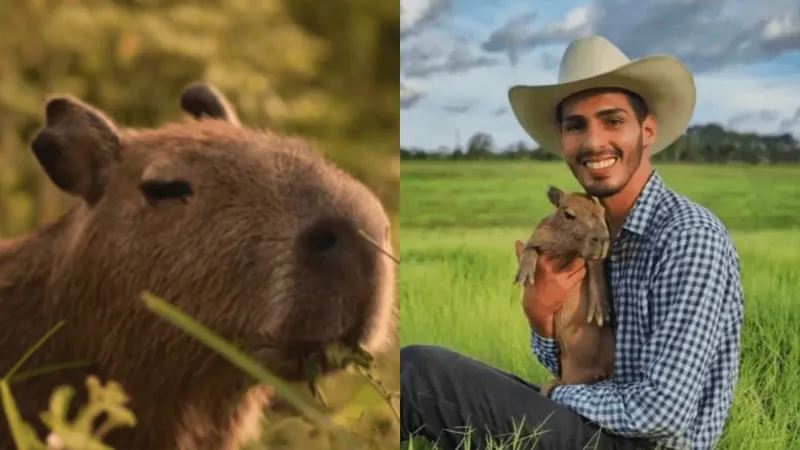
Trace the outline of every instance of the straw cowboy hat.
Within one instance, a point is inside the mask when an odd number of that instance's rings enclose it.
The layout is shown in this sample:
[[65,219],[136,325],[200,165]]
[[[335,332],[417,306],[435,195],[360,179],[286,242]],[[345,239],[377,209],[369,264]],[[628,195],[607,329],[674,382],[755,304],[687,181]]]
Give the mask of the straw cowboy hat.
[[560,155],[561,129],[556,117],[556,107],[564,99],[572,94],[588,89],[602,87],[615,87],[627,89],[641,96],[656,119],[658,133],[657,139],[649,149],[650,156],[660,152],[684,133],[692,116],[696,99],[696,88],[692,74],[677,58],[667,55],[651,55],[631,61],[623,52],[604,37],[594,36],[573,41],[566,49],[560,64],[557,84],[541,86],[513,86],[508,93],[511,108],[522,127],[545,151]]

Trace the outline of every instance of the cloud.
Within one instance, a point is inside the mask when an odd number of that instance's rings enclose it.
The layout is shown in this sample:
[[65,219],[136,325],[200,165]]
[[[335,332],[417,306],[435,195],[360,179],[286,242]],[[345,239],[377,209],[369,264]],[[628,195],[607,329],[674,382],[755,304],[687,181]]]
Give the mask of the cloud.
[[491,115],[496,117],[505,115],[509,112],[509,108],[507,107],[500,107],[491,111]]
[[466,104],[457,104],[453,105],[446,105],[441,108],[444,110],[456,114],[463,114],[470,111],[472,109],[472,105]]
[[453,35],[446,26],[453,18],[456,0],[401,0],[400,80],[401,84],[401,109],[405,110],[418,107],[427,96],[426,90],[418,85],[411,87],[409,80],[425,80],[435,76],[465,73],[475,69],[494,66],[501,62],[501,58],[481,52],[477,45],[464,37]]
[[518,64],[520,54],[541,46],[568,41],[587,36],[592,33],[597,15],[595,4],[588,4],[573,9],[561,20],[546,23],[542,27],[533,29],[528,26],[536,20],[538,14],[532,12],[508,19],[501,27],[490,34],[487,40],[480,45],[482,50],[492,53],[503,53],[507,55],[511,64]]
[[764,23],[761,29],[761,36],[764,49],[771,53],[777,53],[790,50],[800,50],[800,5],[794,12],[781,17],[776,17]]
[[493,66],[499,62],[497,58],[484,55],[476,54],[474,49],[466,39],[462,38],[436,40],[428,39],[417,42],[405,49],[401,49],[401,68],[402,74],[406,79],[419,78],[427,78],[436,74],[452,74],[469,71],[476,68]]
[[455,0],[401,0],[400,35],[401,42],[408,38],[419,34],[428,28],[438,25],[443,17],[452,12],[455,6]]
[[513,65],[517,63],[521,55],[543,46],[558,43],[564,44],[574,39],[593,34],[606,36],[632,58],[654,53],[667,53],[676,55],[696,72],[706,72],[732,66],[768,60],[783,52],[800,49],[800,4],[795,0],[774,0],[757,2],[752,0],[648,0],[646,9],[641,6],[641,0],[597,0],[573,9],[562,19],[535,25],[536,13],[510,18],[499,28],[491,32],[480,47],[487,52],[505,54]]
[[408,109],[413,107],[427,96],[418,90],[412,87],[407,86],[405,83],[401,82],[400,87],[400,109]]
[[725,128],[734,129],[738,129],[747,124],[757,121],[765,123],[773,123],[779,120],[781,115],[780,111],[773,109],[762,109],[755,111],[747,111],[733,115],[728,121]]

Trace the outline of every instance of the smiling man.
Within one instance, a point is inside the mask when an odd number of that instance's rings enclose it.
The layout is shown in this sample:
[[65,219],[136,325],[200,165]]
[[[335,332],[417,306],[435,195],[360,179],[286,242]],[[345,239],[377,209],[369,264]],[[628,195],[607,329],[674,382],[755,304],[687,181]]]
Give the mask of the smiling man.
[[[650,157],[670,145],[686,130],[695,105],[695,87],[692,75],[676,58],[659,54],[631,61],[608,40],[597,36],[574,41],[567,49],[561,63],[558,84],[546,86],[514,86],[508,93],[517,120],[543,150],[560,154],[585,191],[600,198],[605,207],[613,241],[606,267],[612,292],[616,338],[614,378],[591,385],[561,385],[542,392],[536,385],[454,352],[433,346],[411,346],[401,349],[401,396],[402,440],[413,432],[437,441],[444,450],[457,448],[467,425],[475,431],[472,448],[485,448],[487,436],[504,441],[522,424],[528,430],[546,431],[529,440],[528,448],[552,449],[613,448],[670,448],[711,449],[717,444],[730,411],[739,370],[743,300],[738,254],[726,228],[712,212],[669,189],[651,164]],[[559,350],[552,336],[552,317],[586,272],[582,261],[559,273],[540,257],[533,285],[523,290],[523,310],[531,328],[532,350],[538,360],[556,376],[560,373]]]

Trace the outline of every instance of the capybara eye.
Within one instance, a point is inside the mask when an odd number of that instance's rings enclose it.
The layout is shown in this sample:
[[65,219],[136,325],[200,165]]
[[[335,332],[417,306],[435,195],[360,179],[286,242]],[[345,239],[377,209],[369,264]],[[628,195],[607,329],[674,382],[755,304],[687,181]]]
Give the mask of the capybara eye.
[[573,220],[571,219],[575,219],[575,213],[567,209],[566,208],[563,212],[564,216],[568,219]]
[[157,201],[174,199],[181,200],[185,202],[187,197],[191,196],[193,193],[192,187],[190,183],[182,180],[172,181],[149,180],[141,183],[140,189],[149,201]]

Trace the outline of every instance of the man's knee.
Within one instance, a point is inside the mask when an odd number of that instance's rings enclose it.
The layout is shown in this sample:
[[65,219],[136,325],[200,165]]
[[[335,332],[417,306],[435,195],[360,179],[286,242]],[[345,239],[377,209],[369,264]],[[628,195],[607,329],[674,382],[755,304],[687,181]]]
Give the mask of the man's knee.
[[430,345],[415,344],[402,347],[400,351],[400,362],[402,367],[427,368],[434,368],[446,363],[447,360],[451,360],[456,353],[438,346]]
[[414,374],[419,374],[420,371],[427,371],[436,367],[435,358],[435,347],[424,345],[411,345],[401,348],[400,353],[401,375],[401,381],[409,382],[408,377]]

